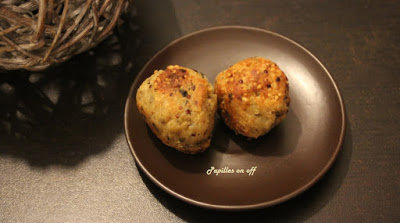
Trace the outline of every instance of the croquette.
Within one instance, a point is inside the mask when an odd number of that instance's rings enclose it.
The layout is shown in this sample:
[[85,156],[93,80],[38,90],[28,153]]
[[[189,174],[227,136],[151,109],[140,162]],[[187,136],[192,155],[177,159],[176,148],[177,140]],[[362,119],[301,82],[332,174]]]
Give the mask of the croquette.
[[236,132],[236,134],[240,134],[249,138],[257,138],[265,134],[285,119],[289,109],[290,101],[288,79],[282,70],[273,62],[261,57],[252,57],[240,61],[218,74],[215,81],[215,91],[217,95],[218,103],[218,112],[221,117],[227,126]]
[[211,139],[217,107],[217,98],[213,88],[206,77],[201,73],[188,68],[176,65],[172,65],[163,70],[157,70],[141,84],[137,91],[136,97],[137,107],[154,134],[166,145],[185,153],[192,154],[204,151],[210,146]]

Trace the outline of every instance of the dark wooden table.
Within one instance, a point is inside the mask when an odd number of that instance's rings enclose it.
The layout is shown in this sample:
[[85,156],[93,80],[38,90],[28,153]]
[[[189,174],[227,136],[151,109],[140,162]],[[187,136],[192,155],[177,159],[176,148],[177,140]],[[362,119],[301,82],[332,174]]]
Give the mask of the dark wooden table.
[[[153,1],[137,0],[125,17],[125,23],[109,38],[94,50],[75,57],[66,63],[43,72],[15,71],[0,74],[0,222],[173,222],[188,221],[192,222],[227,221],[350,222],[400,222],[400,1],[302,1],[176,0]],[[255,211],[241,212],[223,212],[208,210],[193,206],[176,199],[154,185],[136,166],[124,136],[123,115],[124,104],[130,86],[139,70],[151,56],[168,43],[181,36],[201,29],[221,25],[241,25],[258,27],[276,32],[295,40],[311,51],[327,68],[337,83],[343,97],[347,113],[347,129],[342,149],[335,163],[323,178],[308,190],[295,198],[279,205]]]

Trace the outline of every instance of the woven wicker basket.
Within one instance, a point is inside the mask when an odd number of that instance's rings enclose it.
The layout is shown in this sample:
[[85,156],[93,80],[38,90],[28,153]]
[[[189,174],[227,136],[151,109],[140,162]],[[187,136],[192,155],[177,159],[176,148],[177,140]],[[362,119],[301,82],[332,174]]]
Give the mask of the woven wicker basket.
[[111,33],[127,1],[128,0],[0,0],[0,67],[8,70],[23,69],[36,71],[44,69],[53,64],[63,62],[73,56],[91,48],[100,42]]

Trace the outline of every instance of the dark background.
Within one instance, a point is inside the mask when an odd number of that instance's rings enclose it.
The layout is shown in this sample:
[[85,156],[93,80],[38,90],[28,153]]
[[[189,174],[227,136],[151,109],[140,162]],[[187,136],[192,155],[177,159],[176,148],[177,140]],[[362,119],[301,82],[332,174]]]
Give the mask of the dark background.
[[[0,73],[0,222],[112,222],[247,221],[368,222],[395,222],[400,220],[400,76],[399,72],[400,56],[400,1],[324,1],[310,0],[306,1],[172,0],[157,1],[135,0],[124,17],[125,22],[113,35],[96,48],[44,72],[10,71]],[[311,51],[327,68],[335,80],[342,94],[347,114],[347,127],[343,146],[334,165],[320,181],[304,193],[289,201],[273,207],[247,212],[221,212],[204,209],[187,204],[172,197],[153,184],[137,168],[124,137],[123,110],[129,87],[140,69],[150,57],[171,41],[181,36],[201,29],[221,25],[239,25],[252,26],[270,30],[291,38]]]

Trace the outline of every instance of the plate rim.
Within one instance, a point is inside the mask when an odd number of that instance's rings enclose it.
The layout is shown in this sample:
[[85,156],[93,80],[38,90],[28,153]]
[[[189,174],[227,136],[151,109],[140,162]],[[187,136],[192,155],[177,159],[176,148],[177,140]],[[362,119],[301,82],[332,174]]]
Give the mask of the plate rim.
[[[171,195],[183,201],[200,207],[218,210],[234,211],[260,209],[275,205],[286,201],[299,195],[311,187],[322,178],[331,167],[335,161],[342,147],[345,135],[346,127],[346,112],[341,92],[331,74],[319,59],[306,48],[292,39],[272,31],[256,27],[233,25],[226,25],[224,26],[216,26],[203,29],[186,34],[172,41],[162,48],[148,60],[137,74],[134,81],[132,83],[125,103],[124,114],[124,130],[127,143],[137,165],[153,183]],[[250,30],[272,35],[285,40],[298,47],[316,61],[320,67],[324,70],[334,88],[339,101],[341,113],[341,126],[340,135],[334,153],[324,167],[320,170],[318,174],[307,183],[291,193],[273,200],[254,204],[242,205],[219,205],[202,202],[186,197],[169,188],[160,182],[146,169],[137,156],[134,150],[133,144],[129,138],[128,131],[128,109],[133,101],[129,99],[135,96],[134,92],[134,88],[139,80],[138,76],[162,53],[172,46],[181,41],[191,37],[202,33],[225,29]]]

